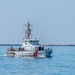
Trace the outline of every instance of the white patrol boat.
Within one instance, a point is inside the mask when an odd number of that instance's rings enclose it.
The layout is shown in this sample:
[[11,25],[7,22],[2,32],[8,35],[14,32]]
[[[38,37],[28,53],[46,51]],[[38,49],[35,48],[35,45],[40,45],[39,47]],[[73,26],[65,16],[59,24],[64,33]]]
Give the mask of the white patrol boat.
[[25,30],[26,37],[23,41],[21,49],[20,47],[15,49],[15,48],[12,47],[7,49],[6,55],[9,56],[19,56],[32,57],[50,57],[52,52],[52,47],[51,49],[47,48],[49,49],[44,49],[44,46],[43,46],[39,44],[39,40],[35,39],[37,38],[32,38],[31,35],[31,30],[30,26],[33,26],[29,24],[31,23],[29,23],[26,25],[27,29],[28,30]]

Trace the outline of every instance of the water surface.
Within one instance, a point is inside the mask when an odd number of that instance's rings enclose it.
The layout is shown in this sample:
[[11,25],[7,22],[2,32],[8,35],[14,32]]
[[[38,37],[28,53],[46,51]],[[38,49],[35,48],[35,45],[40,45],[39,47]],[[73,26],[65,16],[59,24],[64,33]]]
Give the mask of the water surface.
[[[53,49],[52,57],[48,58],[33,58],[17,57],[6,57],[4,54],[6,53],[6,49],[10,46],[0,46],[0,75],[75,75],[75,46],[54,46],[52,47]],[[19,46],[14,46],[17,47]]]

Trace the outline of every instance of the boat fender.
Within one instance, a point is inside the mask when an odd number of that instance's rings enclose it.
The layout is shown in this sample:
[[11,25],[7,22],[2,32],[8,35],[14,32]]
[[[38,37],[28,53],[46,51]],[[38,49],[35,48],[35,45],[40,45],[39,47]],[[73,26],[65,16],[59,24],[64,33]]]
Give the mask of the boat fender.
[[38,54],[38,50],[37,49],[34,53],[34,55],[36,58]]

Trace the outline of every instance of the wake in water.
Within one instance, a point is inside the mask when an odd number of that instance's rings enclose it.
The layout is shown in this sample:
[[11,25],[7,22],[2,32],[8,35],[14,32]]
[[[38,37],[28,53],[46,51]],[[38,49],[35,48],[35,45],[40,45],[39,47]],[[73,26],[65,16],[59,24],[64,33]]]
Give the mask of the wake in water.
[[[25,59],[30,59],[39,58],[37,59],[43,58],[47,58],[43,55],[37,57],[33,57],[23,56],[24,57],[20,56],[8,56],[5,54],[1,55],[0,56],[1,57],[15,57],[13,58],[18,57]],[[51,55],[51,57],[52,57],[52,56]]]
[[0,55],[0,57],[5,56],[7,55],[5,53],[4,55]]

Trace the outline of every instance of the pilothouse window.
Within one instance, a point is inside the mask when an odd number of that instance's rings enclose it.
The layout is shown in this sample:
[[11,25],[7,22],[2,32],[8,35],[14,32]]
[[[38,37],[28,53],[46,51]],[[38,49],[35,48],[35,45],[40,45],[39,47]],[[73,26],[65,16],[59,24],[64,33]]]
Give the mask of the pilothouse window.
[[29,42],[33,45],[39,45],[39,41],[31,41]]

